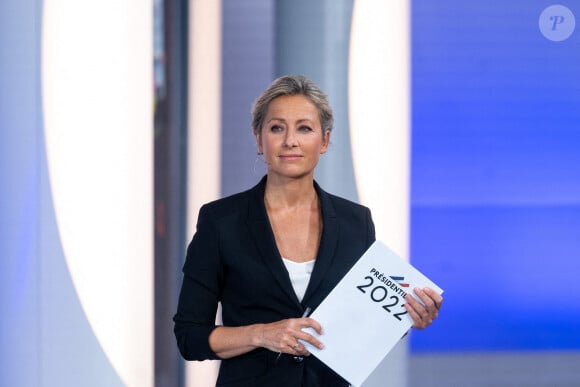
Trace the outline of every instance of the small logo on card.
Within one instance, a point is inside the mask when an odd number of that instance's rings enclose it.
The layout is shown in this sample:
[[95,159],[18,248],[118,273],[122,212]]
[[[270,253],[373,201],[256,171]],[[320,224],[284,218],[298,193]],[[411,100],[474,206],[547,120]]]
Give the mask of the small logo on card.
[[397,282],[400,286],[405,287],[409,287],[409,283],[404,282],[405,278],[404,276],[390,276],[391,279]]

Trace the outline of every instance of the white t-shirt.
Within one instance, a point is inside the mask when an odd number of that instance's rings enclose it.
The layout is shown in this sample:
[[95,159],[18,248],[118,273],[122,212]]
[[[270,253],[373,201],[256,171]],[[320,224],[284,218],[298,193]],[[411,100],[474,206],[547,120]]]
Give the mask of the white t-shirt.
[[295,292],[299,300],[302,301],[312,273],[314,266],[315,262],[314,258],[313,260],[300,263],[295,262],[282,257],[283,262],[286,267],[288,271],[291,282]]

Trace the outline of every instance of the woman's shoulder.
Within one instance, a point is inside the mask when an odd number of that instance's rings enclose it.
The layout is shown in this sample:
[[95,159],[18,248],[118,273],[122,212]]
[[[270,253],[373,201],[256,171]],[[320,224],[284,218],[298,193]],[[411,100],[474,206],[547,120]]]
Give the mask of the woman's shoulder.
[[259,206],[259,202],[260,190],[264,191],[259,184],[249,189],[235,193],[229,195],[219,199],[211,201],[203,205],[200,210],[200,213],[210,213],[213,217],[222,218],[225,216],[230,216],[234,214],[246,213],[254,207]]
[[215,213],[225,212],[226,213],[231,213],[232,210],[239,209],[243,204],[249,200],[251,190],[247,190],[241,192],[235,193],[209,202],[203,205],[202,209],[208,210]]

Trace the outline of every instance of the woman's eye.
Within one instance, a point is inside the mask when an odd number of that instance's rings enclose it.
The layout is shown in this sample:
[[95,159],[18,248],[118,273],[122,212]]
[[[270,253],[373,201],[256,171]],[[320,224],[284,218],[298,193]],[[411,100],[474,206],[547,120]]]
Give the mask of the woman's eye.
[[306,126],[302,126],[298,129],[301,131],[312,131],[312,129],[310,127]]
[[273,132],[279,132],[283,130],[283,128],[282,127],[278,125],[273,125],[275,126],[272,126],[270,130]]

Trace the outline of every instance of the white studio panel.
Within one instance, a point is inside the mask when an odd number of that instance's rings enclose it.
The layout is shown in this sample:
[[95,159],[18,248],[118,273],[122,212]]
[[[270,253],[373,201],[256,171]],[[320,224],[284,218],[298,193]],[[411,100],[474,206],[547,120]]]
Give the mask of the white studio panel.
[[410,39],[409,2],[386,2],[379,0],[361,0],[354,3],[349,64],[349,109],[352,149],[358,193],[362,203],[372,208],[378,236],[403,257],[408,258],[410,135]]
[[[382,0],[356,0],[354,4],[349,57],[349,111],[351,144],[355,178],[360,202],[372,209],[378,239],[383,241],[404,258],[408,259],[409,232],[410,128],[410,1],[387,2]],[[404,339],[387,357],[364,384],[369,387],[383,385],[386,374],[393,385],[407,385],[406,369],[407,347]]]
[[42,40],[42,78],[43,110],[50,182],[59,232],[69,271],[86,316],[103,350],[123,382],[128,386],[153,386],[153,158],[152,28],[153,8],[151,0],[105,0],[94,2],[67,0],[46,0],[44,4]]

